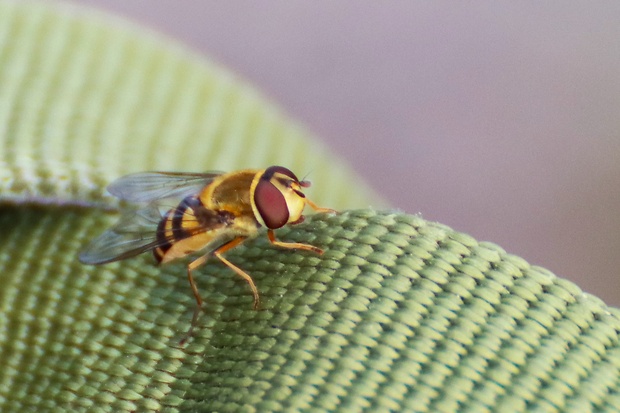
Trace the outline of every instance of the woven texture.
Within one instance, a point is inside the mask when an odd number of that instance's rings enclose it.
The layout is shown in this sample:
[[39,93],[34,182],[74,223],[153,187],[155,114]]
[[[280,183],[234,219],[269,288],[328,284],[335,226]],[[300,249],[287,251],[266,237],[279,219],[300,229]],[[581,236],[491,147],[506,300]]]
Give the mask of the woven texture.
[[112,180],[127,173],[150,169],[198,171],[261,168],[274,164],[288,166],[301,176],[308,174],[314,184],[323,190],[312,195],[318,203],[347,207],[367,205],[373,196],[359,181],[355,192],[346,190],[355,176],[301,129],[287,119],[254,90],[229,73],[156,34],[139,31],[125,23],[74,8],[49,9],[47,4],[0,1],[0,151],[0,192],[5,200],[12,198],[19,202],[28,199],[38,202],[91,204],[102,202],[103,187]]
[[117,219],[114,202],[102,196],[105,183],[128,171],[152,169],[225,169],[281,163],[297,171],[311,170],[316,190],[310,194],[322,205],[344,209],[354,205],[368,205],[374,197],[364,187],[351,191],[353,176],[240,80],[170,43],[103,17],[41,4],[0,2],[0,345],[0,412],[94,411],[243,412],[291,411],[444,412],[620,412],[620,313],[594,297],[582,293],[578,287],[492,245],[415,216],[366,209],[310,216],[304,224],[276,231],[280,240],[309,243],[325,249],[323,256],[274,248],[263,235],[226,254],[229,259],[252,275],[262,296],[261,308],[252,310],[253,297],[246,283],[220,263],[210,262],[194,274],[206,305],[193,338],[184,348],[178,345],[190,323],[194,302],[182,262],[157,268],[149,255],[98,267],[80,265],[77,251]]
[[262,237],[228,253],[229,258],[253,275],[262,296],[261,309],[254,311],[248,285],[223,265],[210,263],[196,277],[207,306],[193,340],[183,349],[177,343],[189,326],[193,302],[182,264],[156,268],[148,256],[98,268],[81,266],[75,259],[76,250],[112,220],[95,209],[72,210],[51,208],[4,208],[1,217],[1,250],[13,253],[2,257],[2,312],[5,316],[0,331],[0,396],[2,411],[88,410],[95,407],[103,411],[167,410],[172,411],[413,411],[417,412],[492,411],[619,411],[618,376],[620,361],[618,313],[595,298],[582,294],[577,287],[496,247],[414,216],[359,210],[333,216],[315,215],[302,225],[279,232],[283,240],[309,242],[327,249],[321,258],[308,253],[276,250]]

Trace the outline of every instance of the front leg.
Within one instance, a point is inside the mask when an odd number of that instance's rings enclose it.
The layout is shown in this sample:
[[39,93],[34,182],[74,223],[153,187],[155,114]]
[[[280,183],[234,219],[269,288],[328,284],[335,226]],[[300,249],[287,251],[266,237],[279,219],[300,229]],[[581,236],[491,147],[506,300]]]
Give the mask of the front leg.
[[313,210],[319,213],[337,213],[337,211],[333,209],[330,208],[320,207],[313,202],[309,199],[305,197],[305,203],[310,206]]
[[323,254],[323,250],[317,247],[308,244],[298,243],[291,243],[283,242],[276,240],[274,230],[270,229],[268,231],[268,238],[272,244],[281,247],[291,249],[298,249],[310,251],[314,252],[318,254]]

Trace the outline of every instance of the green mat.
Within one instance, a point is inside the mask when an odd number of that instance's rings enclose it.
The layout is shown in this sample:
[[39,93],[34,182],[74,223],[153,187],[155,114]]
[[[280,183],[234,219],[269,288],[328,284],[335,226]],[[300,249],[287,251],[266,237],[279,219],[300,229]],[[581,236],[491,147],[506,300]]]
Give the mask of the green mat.
[[[572,284],[501,249],[416,216],[358,208],[381,202],[344,166],[243,82],[173,43],[106,17],[58,5],[0,1],[0,412],[94,411],[241,412],[298,411],[435,412],[620,412],[620,313]],[[281,163],[301,175],[309,171],[314,185],[309,195],[320,204],[342,210],[339,215],[311,215],[304,224],[276,231],[283,241],[311,243],[325,249],[324,255],[273,248],[263,235],[226,254],[229,259],[252,275],[261,294],[261,309],[252,310],[253,297],[246,282],[220,263],[211,262],[195,272],[196,280],[206,304],[193,339],[184,347],[177,345],[190,325],[194,302],[182,262],[157,268],[149,255],[97,267],[79,264],[77,251],[117,219],[115,200],[103,195],[106,183],[127,172],[156,169],[196,171],[264,166]]]

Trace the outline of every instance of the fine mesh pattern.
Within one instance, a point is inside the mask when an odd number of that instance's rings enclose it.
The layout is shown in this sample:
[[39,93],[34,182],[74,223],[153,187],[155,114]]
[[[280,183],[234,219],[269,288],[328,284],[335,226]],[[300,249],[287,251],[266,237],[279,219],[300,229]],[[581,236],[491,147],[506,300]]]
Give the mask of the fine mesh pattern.
[[166,41],[104,17],[45,3],[0,1],[0,335],[0,411],[110,411],[336,411],[489,412],[620,411],[619,388],[618,311],[581,292],[578,287],[499,248],[414,216],[379,212],[370,209],[309,217],[304,224],[276,232],[281,240],[314,244],[326,250],[324,255],[276,249],[262,236],[227,254],[230,259],[253,276],[262,297],[260,310],[252,310],[253,297],[246,283],[220,263],[210,262],[195,273],[206,306],[193,339],[182,349],[178,344],[189,326],[194,303],[182,262],[157,268],[149,255],[98,267],[80,265],[77,252],[118,217],[106,212],[116,206],[102,196],[104,185],[126,172],[158,169],[177,170],[232,169],[283,164],[302,176],[309,170],[316,189],[311,195],[319,204],[343,210],[376,199],[347,171],[254,91],[224,71]]
[[571,284],[496,247],[415,216],[360,210],[333,215],[314,215],[301,225],[279,231],[281,240],[312,243],[326,249],[324,255],[276,249],[262,236],[230,252],[227,256],[253,276],[262,297],[260,310],[252,310],[253,297],[246,283],[220,264],[211,262],[197,271],[197,281],[206,304],[194,338],[182,349],[177,345],[190,323],[193,300],[182,263],[157,268],[148,256],[99,267],[82,266],[74,259],[78,249],[112,220],[96,210],[36,209],[2,209],[0,250],[13,252],[0,261],[2,278],[0,340],[0,411],[13,411],[61,409],[115,411],[155,410],[182,411],[261,411],[312,410],[449,412],[460,411],[618,411],[618,369],[620,365],[618,312]]

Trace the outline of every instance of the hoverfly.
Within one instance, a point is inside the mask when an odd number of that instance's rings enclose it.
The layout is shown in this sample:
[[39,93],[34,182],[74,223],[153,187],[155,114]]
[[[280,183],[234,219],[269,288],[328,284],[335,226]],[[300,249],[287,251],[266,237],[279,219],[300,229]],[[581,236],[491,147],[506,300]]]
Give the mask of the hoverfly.
[[94,240],[79,256],[81,262],[87,264],[102,264],[129,258],[151,250],[159,264],[163,264],[202,250],[207,252],[192,261],[187,265],[187,276],[197,304],[190,328],[182,343],[191,335],[203,302],[192,274],[195,269],[205,263],[210,256],[214,256],[248,282],[254,297],[254,308],[258,307],[260,299],[258,291],[250,275],[226,259],[223,254],[249,238],[257,235],[261,227],[266,227],[269,241],[279,247],[311,251],[318,254],[324,253],[321,249],[312,245],[276,241],[274,230],[288,224],[294,225],[304,221],[303,211],[306,205],[318,212],[336,212],[332,209],[319,207],[305,196],[301,189],[310,187],[310,182],[298,179],[292,171],[280,166],[272,166],[263,170],[244,170],[228,173],[209,172],[201,173],[146,172],[127,175],[118,179],[108,186],[108,191],[121,200],[146,204],[143,208],[127,212],[122,215],[118,223]]

